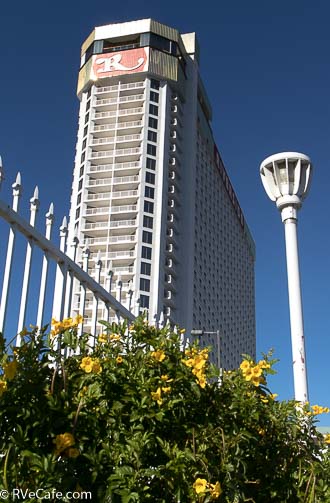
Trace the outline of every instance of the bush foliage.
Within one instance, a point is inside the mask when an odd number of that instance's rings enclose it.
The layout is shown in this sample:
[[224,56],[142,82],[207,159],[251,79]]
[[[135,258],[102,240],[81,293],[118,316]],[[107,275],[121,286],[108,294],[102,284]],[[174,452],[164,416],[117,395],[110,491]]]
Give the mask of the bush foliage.
[[1,343],[0,410],[0,488],[10,491],[14,488],[68,491],[90,491],[95,502],[127,502],[176,503],[217,501],[230,503],[253,502],[330,502],[329,440],[315,430],[315,414],[327,410],[278,400],[267,388],[267,375],[272,372],[273,361],[270,354],[257,363],[246,357],[238,370],[225,372],[220,380],[217,370],[208,362],[208,351],[195,345],[182,350],[180,333],[173,333],[167,327],[158,330],[139,317],[132,326],[103,323],[105,331],[96,340],[90,335],[77,336],[78,319],[55,322],[50,336],[38,335],[37,327],[24,332],[22,345],[10,352]]

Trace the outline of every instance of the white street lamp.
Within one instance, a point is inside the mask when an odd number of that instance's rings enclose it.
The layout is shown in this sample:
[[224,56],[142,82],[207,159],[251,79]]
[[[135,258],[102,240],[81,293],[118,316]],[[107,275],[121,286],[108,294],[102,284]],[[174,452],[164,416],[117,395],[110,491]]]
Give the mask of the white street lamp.
[[303,402],[308,401],[308,395],[304,336],[302,304],[301,297],[297,235],[297,210],[301,207],[302,201],[307,194],[310,185],[312,170],[311,160],[304,154],[293,152],[285,152],[270,156],[261,163],[260,170],[261,179],[266,192],[272,201],[276,202],[277,207],[280,211],[285,232],[289,301],[294,382],[295,400]]

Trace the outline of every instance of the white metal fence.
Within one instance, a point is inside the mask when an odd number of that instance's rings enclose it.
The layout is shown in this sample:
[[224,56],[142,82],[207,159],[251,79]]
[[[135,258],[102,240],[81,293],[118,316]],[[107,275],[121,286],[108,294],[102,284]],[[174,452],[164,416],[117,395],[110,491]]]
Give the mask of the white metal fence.
[[[0,197],[0,218],[6,221],[9,225],[9,230],[3,276],[0,280],[0,288],[2,283],[0,310],[0,333],[4,331],[7,316],[11,310],[9,292],[13,276],[17,275],[15,266],[14,253],[15,243],[18,235],[24,236],[26,243],[25,259],[20,294],[16,344],[20,345],[20,333],[25,326],[29,296],[37,303],[35,323],[39,328],[51,321],[45,319],[46,291],[49,280],[49,265],[52,260],[56,265],[56,273],[53,288],[49,288],[52,293],[52,316],[58,320],[68,317],[72,314],[72,301],[73,281],[80,283],[82,293],[79,304],[81,315],[85,316],[86,300],[86,293],[91,292],[93,300],[91,331],[96,334],[97,315],[100,303],[103,303],[108,320],[113,312],[117,319],[134,320],[135,316],[131,311],[131,303],[128,309],[88,274],[88,265],[89,251],[86,247],[83,252],[83,262],[81,268],[75,261],[79,241],[76,237],[72,245],[72,259],[66,253],[68,229],[66,216],[64,217],[60,229],[60,247],[52,243],[51,238],[55,211],[51,203],[45,219],[45,231],[43,235],[36,227],[39,204],[39,192],[37,186],[30,200],[30,221],[26,221],[19,213],[20,200],[22,191],[21,177],[19,172],[12,186],[12,205],[8,205]],[[31,281],[32,259],[35,247],[42,251],[42,260],[39,269],[40,275],[39,288],[36,295],[30,292]],[[96,259],[97,269],[101,273],[102,261],[99,255]],[[0,189],[4,178],[1,160],[0,156]],[[6,244],[5,236],[1,235],[0,246],[4,248]],[[135,302],[134,309],[136,315],[139,311],[139,303]],[[121,299],[121,291],[118,287],[118,298]]]

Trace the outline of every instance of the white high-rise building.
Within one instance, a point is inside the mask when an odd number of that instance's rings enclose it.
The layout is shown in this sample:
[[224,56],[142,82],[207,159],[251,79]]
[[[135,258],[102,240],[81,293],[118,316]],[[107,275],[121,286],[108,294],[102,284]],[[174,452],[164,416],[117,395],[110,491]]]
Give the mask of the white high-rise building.
[[[254,245],[238,202],[214,141],[210,124],[212,113],[199,73],[199,49],[195,33],[180,34],[177,30],[149,19],[130,22],[96,27],[82,45],[78,90],[80,102],[79,127],[72,190],[69,230],[69,243],[77,235],[80,245],[76,260],[81,263],[83,247],[90,248],[89,271],[92,276],[97,277],[96,260],[102,261],[100,282],[128,307],[147,311],[150,321],[163,316],[188,331],[199,328],[209,332],[220,331],[222,367],[238,365],[242,353],[255,354]],[[80,291],[75,289],[73,305],[79,311]],[[90,322],[92,305],[86,304],[86,329]],[[100,309],[98,317],[105,319]]]

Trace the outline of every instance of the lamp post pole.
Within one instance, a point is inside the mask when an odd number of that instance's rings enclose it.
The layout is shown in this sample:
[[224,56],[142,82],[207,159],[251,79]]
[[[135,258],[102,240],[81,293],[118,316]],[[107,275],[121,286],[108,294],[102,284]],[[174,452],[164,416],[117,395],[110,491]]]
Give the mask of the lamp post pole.
[[295,399],[300,402],[308,401],[308,392],[304,334],[302,302],[301,294],[297,234],[297,211],[301,207],[302,201],[307,194],[311,178],[312,166],[310,159],[303,154],[292,152],[284,152],[267,158],[262,163],[260,167],[261,178],[266,192],[272,201],[276,201],[277,207],[280,211],[285,233],[288,287],[293,365],[294,387]]

